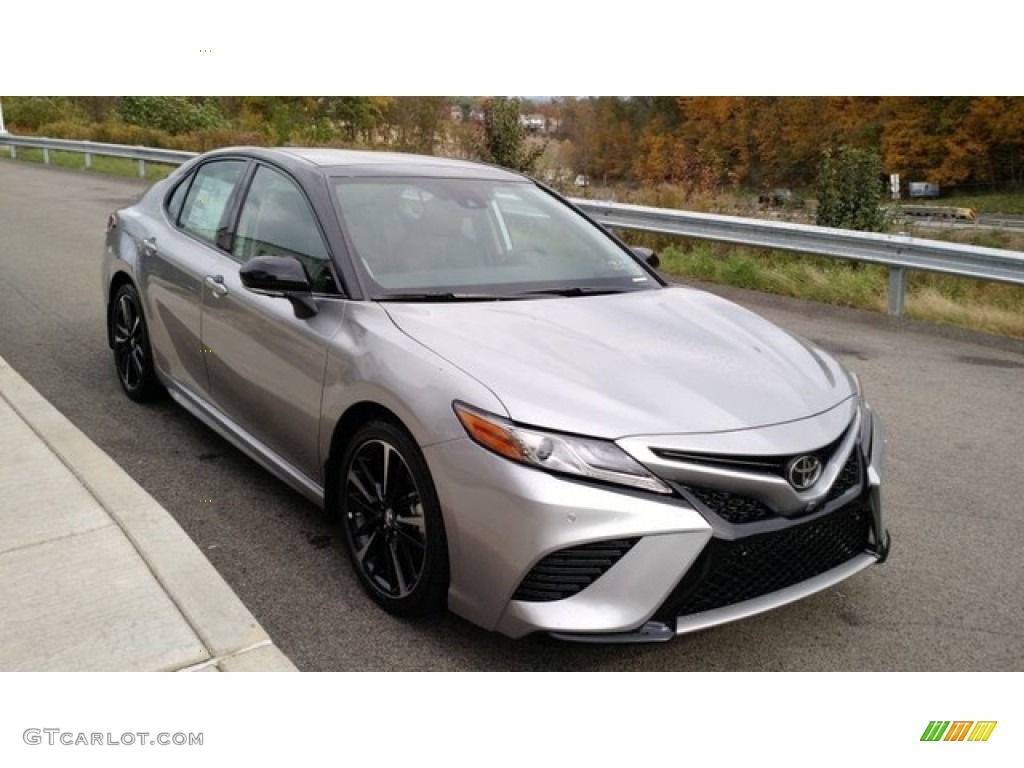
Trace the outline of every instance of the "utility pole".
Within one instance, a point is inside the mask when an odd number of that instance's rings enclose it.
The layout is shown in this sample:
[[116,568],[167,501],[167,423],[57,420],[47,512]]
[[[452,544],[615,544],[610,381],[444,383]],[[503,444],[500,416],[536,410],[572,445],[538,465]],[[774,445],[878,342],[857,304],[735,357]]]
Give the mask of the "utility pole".
[[0,101],[0,134],[4,134],[7,133],[4,125],[2,105],[2,101]]

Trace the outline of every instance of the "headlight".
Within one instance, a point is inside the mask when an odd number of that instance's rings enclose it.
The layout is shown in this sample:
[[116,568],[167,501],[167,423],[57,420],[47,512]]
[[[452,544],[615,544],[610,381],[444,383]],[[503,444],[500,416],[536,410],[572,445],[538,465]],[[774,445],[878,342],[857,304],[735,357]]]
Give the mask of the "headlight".
[[871,453],[871,445],[873,433],[873,413],[867,403],[865,398],[861,381],[857,374],[851,373],[851,377],[855,385],[857,400],[857,406],[861,416],[860,435],[860,442],[862,451],[866,457],[870,457]]
[[510,460],[552,472],[577,476],[671,495],[672,490],[612,442],[559,434],[520,427],[505,419],[473,408],[460,402],[454,402],[453,408],[469,437],[482,446]]
[[861,416],[861,430],[860,439],[861,449],[865,457],[870,458],[872,450],[873,424],[874,414],[868,405],[862,399],[859,405]]

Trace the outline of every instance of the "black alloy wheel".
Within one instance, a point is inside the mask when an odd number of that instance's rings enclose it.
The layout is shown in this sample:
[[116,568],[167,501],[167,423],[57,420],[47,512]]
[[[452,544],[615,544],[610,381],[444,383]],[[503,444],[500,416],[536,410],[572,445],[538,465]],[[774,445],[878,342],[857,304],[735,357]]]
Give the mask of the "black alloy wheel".
[[140,402],[152,399],[159,387],[153,366],[151,349],[146,324],[141,308],[141,302],[134,285],[126,284],[119,288],[112,303],[109,318],[116,370],[122,387],[130,399]]
[[389,612],[399,615],[415,615],[437,611],[445,605],[448,582],[447,544],[439,505],[426,463],[412,439],[399,427],[387,421],[375,421],[361,427],[353,437],[342,459],[338,490],[338,497],[347,548],[358,577],[370,596]]

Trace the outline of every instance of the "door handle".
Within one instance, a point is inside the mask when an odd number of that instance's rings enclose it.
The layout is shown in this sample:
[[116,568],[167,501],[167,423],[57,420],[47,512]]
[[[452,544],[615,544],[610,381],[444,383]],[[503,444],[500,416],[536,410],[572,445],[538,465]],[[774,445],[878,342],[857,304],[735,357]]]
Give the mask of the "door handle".
[[203,283],[209,288],[214,297],[219,298],[227,295],[228,291],[227,287],[223,284],[223,275],[219,275],[215,276],[206,276]]

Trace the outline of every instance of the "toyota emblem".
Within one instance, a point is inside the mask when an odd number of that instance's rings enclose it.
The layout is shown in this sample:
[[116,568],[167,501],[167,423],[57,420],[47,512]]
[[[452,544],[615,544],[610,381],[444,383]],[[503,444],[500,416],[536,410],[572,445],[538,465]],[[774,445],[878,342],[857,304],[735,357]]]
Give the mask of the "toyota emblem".
[[797,490],[805,490],[813,486],[821,476],[822,470],[822,463],[818,458],[812,455],[805,455],[795,459],[789,463],[787,470],[787,477],[791,485]]

